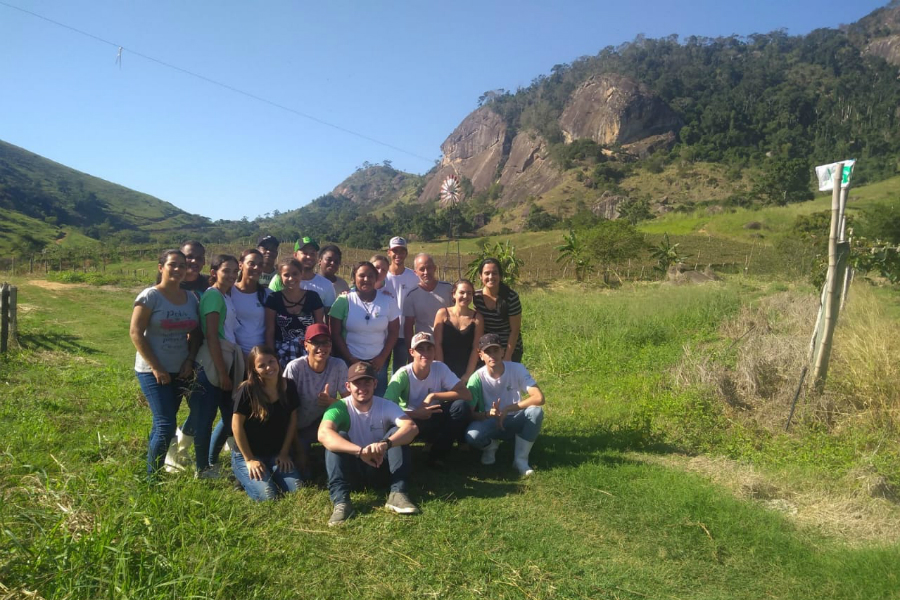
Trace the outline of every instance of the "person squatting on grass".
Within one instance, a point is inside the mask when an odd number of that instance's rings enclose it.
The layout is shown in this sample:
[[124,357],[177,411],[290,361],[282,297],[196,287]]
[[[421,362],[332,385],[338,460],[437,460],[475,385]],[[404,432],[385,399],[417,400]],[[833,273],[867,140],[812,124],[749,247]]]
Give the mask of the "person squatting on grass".
[[358,484],[383,478],[389,470],[390,492],[385,507],[399,514],[414,514],[419,512],[419,508],[408,499],[407,491],[411,468],[409,444],[419,432],[417,426],[397,404],[375,395],[376,371],[374,366],[366,362],[357,362],[349,368],[347,388],[351,395],[334,403],[324,414],[318,432],[318,440],[325,447],[326,466],[329,493],[334,506],[333,512],[328,522],[329,526],[340,524],[355,514],[350,498],[350,490]]
[[297,398],[288,394],[277,358],[273,350],[264,346],[255,346],[248,355],[248,378],[239,386],[231,427],[234,432],[236,447],[232,452],[232,469],[235,476],[251,499],[261,501],[274,499],[281,493],[295,492],[301,485],[301,478],[289,454],[296,431],[297,415]]
[[[215,257],[211,264],[210,275],[210,288],[204,293],[200,303],[200,322],[205,341],[197,356],[197,377],[189,398],[190,414],[188,418],[194,429],[195,462],[198,475],[204,478],[218,476],[218,472],[210,468],[217,460],[218,449],[213,448],[210,443],[213,423],[218,409],[226,428],[230,430],[233,408],[234,381],[242,381],[245,368],[243,352],[237,344],[235,334],[237,325],[236,312],[230,295],[239,270],[238,260],[234,256],[221,254]],[[189,434],[187,424],[181,428]]]
[[502,360],[505,351],[498,334],[485,334],[479,341],[480,356],[485,365],[472,375],[467,386],[472,395],[475,412],[465,438],[470,445],[483,451],[481,461],[485,465],[494,464],[496,451],[501,440],[515,440],[513,465],[522,476],[533,475],[533,470],[528,463],[529,453],[540,431],[543,419],[544,395],[523,364]]
[[280,290],[270,294],[266,301],[265,336],[266,344],[276,350],[280,365],[283,369],[290,361],[303,355],[304,351],[303,342],[306,328],[316,323],[323,323],[325,313],[321,298],[316,291],[301,287],[303,267],[296,258],[287,258],[280,263],[278,271]]
[[520,335],[522,310],[518,294],[503,282],[503,271],[498,259],[488,258],[482,261],[479,267],[479,272],[484,288],[475,292],[473,300],[475,310],[484,317],[484,333],[494,333],[499,335],[504,352],[502,360],[518,363],[522,361],[523,345]]
[[402,367],[393,376],[385,394],[385,398],[397,403],[415,423],[419,430],[419,437],[432,444],[428,461],[432,466],[439,466],[452,448],[454,441],[461,441],[471,417],[469,401],[473,399],[466,385],[444,363],[435,361],[435,347],[433,335],[424,331],[412,336],[410,352],[412,362]]
[[182,388],[193,374],[193,364],[200,342],[198,303],[197,296],[180,288],[187,270],[186,256],[179,250],[172,249],[162,252],[158,262],[157,284],[142,291],[135,300],[130,324],[130,337],[136,349],[135,370],[140,387],[149,404],[153,417],[147,457],[147,472],[152,478],[158,473],[170,442],[175,435],[177,415],[183,393]]
[[336,300],[329,315],[329,324],[332,334],[334,353],[345,360],[349,366],[360,361],[371,363],[376,370],[377,384],[375,391],[376,395],[382,395],[386,389],[388,381],[387,370],[389,360],[399,334],[399,311],[394,298],[380,292],[374,288],[378,276],[376,269],[371,263],[364,261],[357,264],[353,271],[353,278],[356,289]]
[[289,396],[298,403],[297,420],[297,432],[300,444],[295,460],[305,478],[311,476],[308,458],[311,444],[317,440],[317,433],[323,414],[340,396],[345,395],[348,370],[346,363],[340,359],[331,356],[332,346],[331,331],[323,324],[313,324],[305,330],[305,355],[290,362],[285,368],[283,373],[286,383]]

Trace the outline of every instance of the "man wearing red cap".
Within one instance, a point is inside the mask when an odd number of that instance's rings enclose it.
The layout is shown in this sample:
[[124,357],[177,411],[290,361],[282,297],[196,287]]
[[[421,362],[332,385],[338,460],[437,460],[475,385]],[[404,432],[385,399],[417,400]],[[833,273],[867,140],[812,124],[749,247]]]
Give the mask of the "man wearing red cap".
[[339,397],[346,394],[345,387],[348,371],[346,362],[331,356],[332,345],[330,329],[324,324],[314,324],[306,328],[304,342],[306,355],[293,360],[287,364],[283,373],[290,397],[296,397],[299,405],[297,423],[301,446],[298,461],[302,470],[307,471],[306,458],[312,442],[316,441],[319,424],[326,409]]

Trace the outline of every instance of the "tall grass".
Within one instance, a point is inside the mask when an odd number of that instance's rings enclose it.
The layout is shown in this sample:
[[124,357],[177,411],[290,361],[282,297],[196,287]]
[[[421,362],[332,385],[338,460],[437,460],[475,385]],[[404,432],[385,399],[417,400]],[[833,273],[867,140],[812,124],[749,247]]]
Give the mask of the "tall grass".
[[747,280],[700,287],[638,286],[615,291],[562,287],[523,290],[526,361],[547,395],[545,427],[532,454],[537,476],[523,481],[512,475],[510,448],[501,445],[497,466],[481,466],[476,452],[459,452],[446,472],[425,469],[421,445],[414,446],[414,495],[424,511],[418,518],[400,518],[380,508],[384,494],[367,490],[353,496],[361,515],[337,531],[324,526],[331,507],[326,491],[314,485],[276,503],[254,504],[225,481],[198,481],[186,474],[148,485],[143,475],[149,417],[130,368],[134,353],[126,336],[132,293],[81,287],[47,290],[21,282],[19,299],[29,309],[19,317],[25,348],[0,361],[0,581],[15,597],[35,593],[45,598],[404,598],[408,597],[499,598],[883,598],[897,592],[900,550],[895,543],[849,548],[843,540],[806,529],[754,502],[741,501],[704,478],[640,459],[634,450],[666,457],[676,442],[687,448],[687,423],[712,452],[727,452],[728,434],[716,446],[704,431],[726,422],[722,412],[697,409],[713,402],[695,390],[674,390],[670,376],[686,345],[715,344],[723,321],[739,314],[743,303],[768,293],[768,287]]

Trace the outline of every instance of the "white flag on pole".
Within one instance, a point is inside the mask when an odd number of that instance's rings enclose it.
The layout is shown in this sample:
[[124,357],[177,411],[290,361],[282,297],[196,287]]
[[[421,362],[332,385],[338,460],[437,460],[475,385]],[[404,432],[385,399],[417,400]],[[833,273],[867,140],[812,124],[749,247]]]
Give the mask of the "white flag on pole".
[[[818,181],[819,191],[829,191],[833,190],[833,176],[838,163],[818,166],[815,168]],[[841,188],[849,186],[851,176],[856,160],[851,158],[850,160],[843,161],[843,167]]]

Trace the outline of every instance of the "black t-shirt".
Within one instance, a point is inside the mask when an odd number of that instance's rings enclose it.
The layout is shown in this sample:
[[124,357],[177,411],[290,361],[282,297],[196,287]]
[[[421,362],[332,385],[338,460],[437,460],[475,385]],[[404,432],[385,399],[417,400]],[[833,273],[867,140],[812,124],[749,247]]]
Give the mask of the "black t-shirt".
[[251,450],[256,458],[277,456],[280,452],[289,426],[290,414],[298,408],[298,401],[295,395],[285,395],[283,401],[266,404],[267,417],[264,422],[251,416],[251,404],[249,394],[249,386],[245,386],[234,411],[247,417],[244,423],[244,429]]

